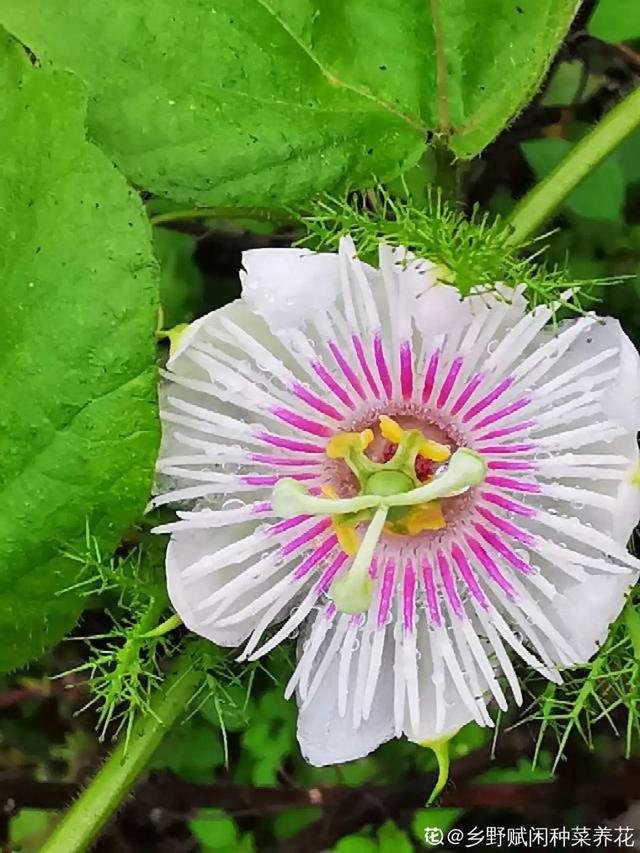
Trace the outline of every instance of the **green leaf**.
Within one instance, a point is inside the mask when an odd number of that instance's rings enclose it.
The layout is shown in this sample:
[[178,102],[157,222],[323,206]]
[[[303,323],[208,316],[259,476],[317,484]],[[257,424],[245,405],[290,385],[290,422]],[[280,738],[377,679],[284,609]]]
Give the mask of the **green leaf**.
[[238,832],[235,822],[221,811],[210,809],[203,809],[198,812],[198,816],[189,822],[190,830],[202,844],[205,850],[219,850],[236,844],[238,840]]
[[525,758],[518,759],[516,767],[492,767],[477,779],[483,783],[518,784],[549,782],[554,781],[554,776],[551,769],[552,757],[549,752],[543,751],[538,758],[538,765],[536,766],[529,760]]
[[9,820],[9,839],[11,843],[10,850],[15,851],[33,852],[40,850],[50,825],[51,817],[49,813],[43,810],[23,808]]
[[41,58],[73,70],[85,80],[92,94],[88,120],[92,135],[136,185],[185,203],[203,205],[284,205],[341,185],[368,185],[373,174],[384,180],[416,164],[430,130],[452,135],[451,146],[457,155],[470,158],[482,150],[526,103],[539,84],[573,16],[577,0],[380,0],[259,0],[239,4],[236,0],[129,0],[119,5],[118,14],[101,0],[72,4],[64,0],[4,0],[0,20]]
[[389,820],[384,823],[378,830],[377,834],[379,853],[412,853],[414,846],[407,833],[400,829],[394,822]]
[[640,150],[640,130],[636,130],[620,143],[615,152],[616,157],[627,183],[636,183],[640,182],[640,157],[637,155]]
[[564,38],[579,4],[576,0],[441,0],[430,0],[436,36],[432,47],[436,72],[431,85],[437,85],[439,92],[437,115],[430,115],[431,124],[445,130],[449,124],[453,129],[452,148],[459,157],[469,158],[480,152],[526,104],[537,90],[557,49]]
[[[615,156],[607,159],[592,171],[565,200],[565,205],[577,214],[596,220],[616,220],[622,216],[625,197],[625,180],[619,164]],[[560,160],[564,158],[573,145],[568,140],[552,138],[524,143],[522,147],[526,157],[538,180],[550,172]]]
[[568,62],[563,62],[558,65],[550,81],[545,93],[543,102],[546,107],[572,105],[580,89],[584,72],[584,64],[576,59]]
[[140,202],[106,158],[84,139],[85,98],[78,82],[68,74],[32,68],[23,49],[0,32],[0,87],[4,93],[0,114],[0,136],[3,140],[3,179],[0,185],[0,305],[2,396],[0,411],[0,637],[0,669],[5,670],[24,664],[60,638],[79,616],[79,593],[59,594],[76,580],[79,566],[63,554],[81,545],[86,523],[105,551],[112,549],[140,512],[148,495],[157,445],[157,421],[153,335],[155,323],[157,282],[148,229]]
[[640,4],[635,0],[599,0],[588,26],[589,32],[594,36],[605,41],[615,42],[632,40],[640,38]]
[[154,768],[169,769],[186,780],[194,782],[208,782],[214,776],[215,770],[224,764],[224,749],[219,732],[212,729],[210,725],[196,720],[190,720],[171,732],[154,755],[152,762]]
[[[334,22],[332,7],[314,15],[306,2],[289,0],[282,9],[265,0],[238,4],[237,0],[132,0],[119,4],[118,13],[101,0],[70,4],[65,0],[8,0],[0,17],[7,27],[34,49],[38,56],[74,70],[86,81],[93,95],[89,116],[92,135],[135,183],[160,194],[196,204],[284,204],[345,181],[369,182],[373,173],[386,176],[416,161],[424,146],[425,128],[417,113],[416,51],[401,51],[390,84],[369,91],[358,78],[361,64],[374,58],[377,76],[384,80],[386,73],[378,68],[414,27],[409,21],[387,38],[382,30],[372,45],[364,37],[354,55],[354,71],[343,76],[336,50],[342,47],[342,59],[351,59],[355,31],[338,36],[343,16]],[[401,76],[407,77],[407,93],[402,93]],[[381,24],[389,25],[389,15],[381,12]]]
[[344,837],[334,846],[333,853],[377,853],[378,848],[377,844],[365,836],[360,834],[356,834]]
[[227,816],[222,811],[213,809],[202,809],[197,813],[197,817],[189,821],[189,828],[200,843],[203,853],[254,853],[255,845],[251,834],[240,835],[235,821]]

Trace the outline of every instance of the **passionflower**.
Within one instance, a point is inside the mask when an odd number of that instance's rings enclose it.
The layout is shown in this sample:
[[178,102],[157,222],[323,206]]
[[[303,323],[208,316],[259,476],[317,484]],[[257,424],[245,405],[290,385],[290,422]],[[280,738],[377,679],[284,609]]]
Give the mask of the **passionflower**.
[[316,766],[359,758],[395,735],[430,743],[441,741],[469,720],[492,726],[488,702],[506,710],[505,682],[517,704],[523,696],[512,661],[515,656],[554,682],[563,667],[589,660],[618,613],[640,565],[624,546],[640,514],[636,433],[640,422],[640,375],[638,354],[615,320],[588,314],[558,325],[553,320],[555,305],[528,309],[522,290],[485,285],[463,299],[454,286],[439,283],[436,265],[381,245],[379,270],[358,260],[352,240],[344,238],[336,255],[291,248],[254,250],[243,254],[243,298],[194,322],[181,337],[167,365],[161,403],[164,428],[155,504],[183,503],[177,520],[158,529],[171,534],[165,563],[170,600],[188,628],[222,646],[244,645],[242,659],[254,660],[299,631],[297,665],[285,693],[299,702],[298,736],[304,756]]

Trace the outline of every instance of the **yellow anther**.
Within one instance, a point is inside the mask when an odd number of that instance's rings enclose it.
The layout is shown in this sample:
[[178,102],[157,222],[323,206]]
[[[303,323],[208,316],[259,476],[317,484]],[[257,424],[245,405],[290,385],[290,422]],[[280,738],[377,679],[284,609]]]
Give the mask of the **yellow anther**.
[[359,433],[340,433],[332,437],[327,444],[326,453],[329,458],[334,459],[339,459],[344,458],[345,454],[349,448],[359,445]]
[[345,457],[346,453],[349,449],[354,449],[360,451],[364,451],[374,439],[374,432],[370,429],[366,429],[358,433],[354,432],[341,433],[337,434],[330,439],[327,445],[326,452],[327,456],[332,459],[341,459]]
[[[353,557],[357,554],[360,544],[360,539],[353,523],[343,522],[339,516],[332,517],[332,528],[338,540],[339,545],[346,554]],[[334,487],[329,484],[324,484],[321,488],[321,492],[327,497],[334,500],[340,499]]]
[[402,520],[402,524],[409,535],[415,535],[426,530],[440,530],[446,526],[446,521],[442,513],[441,505],[439,500],[435,500],[425,504],[414,507],[408,513]]
[[352,557],[356,555],[360,546],[360,538],[354,526],[347,524],[343,524],[334,518],[332,524],[333,531],[337,537],[339,545],[346,554]]
[[449,447],[434,441],[429,440],[425,440],[420,446],[418,453],[425,458],[437,462],[443,462],[449,459],[451,452]]
[[374,433],[372,429],[368,428],[359,433],[360,441],[360,450],[363,451],[367,449],[374,439]]
[[401,426],[391,418],[383,414],[379,419],[380,432],[384,438],[395,444],[399,444],[402,438],[404,432]]
[[328,484],[321,485],[321,493],[327,497],[331,499],[338,499],[338,495],[334,487]]

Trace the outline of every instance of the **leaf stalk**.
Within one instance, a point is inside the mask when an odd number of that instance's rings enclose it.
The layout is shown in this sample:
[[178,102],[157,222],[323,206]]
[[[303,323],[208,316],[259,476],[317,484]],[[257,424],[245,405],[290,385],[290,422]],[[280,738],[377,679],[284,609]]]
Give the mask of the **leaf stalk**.
[[556,209],[579,183],[588,175],[634,130],[640,125],[640,86],[618,104],[585,136],[576,144],[562,161],[526,195],[517,204],[506,221],[511,230],[507,242],[513,246],[521,246],[527,243]]

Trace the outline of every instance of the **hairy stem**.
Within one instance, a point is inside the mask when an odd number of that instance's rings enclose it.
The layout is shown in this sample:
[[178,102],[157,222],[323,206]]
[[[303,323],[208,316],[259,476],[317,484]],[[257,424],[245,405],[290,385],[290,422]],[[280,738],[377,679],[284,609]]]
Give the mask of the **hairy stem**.
[[518,203],[508,218],[507,223],[511,230],[509,241],[513,246],[520,246],[527,242],[574,188],[622,142],[628,134],[640,125],[640,87],[631,93],[604,117],[590,132],[577,143],[563,160]]
[[127,750],[123,741],[116,747],[101,769],[88,786],[67,812],[42,848],[43,853],[80,853],[88,848],[112,814],[116,811],[143,771],[154,752],[171,727],[181,715],[189,700],[194,694],[203,676],[194,666],[192,654],[185,652],[179,659],[172,673],[151,700],[149,714],[139,718],[134,726]]

